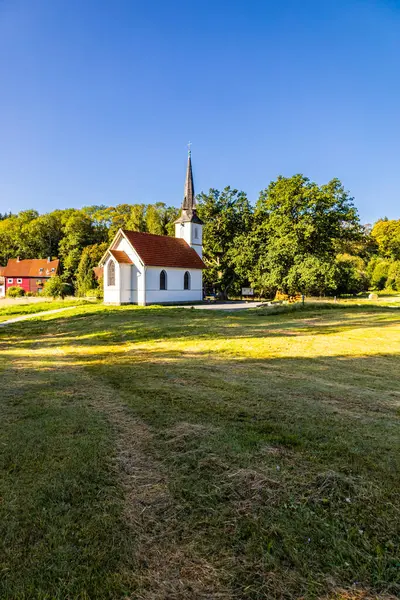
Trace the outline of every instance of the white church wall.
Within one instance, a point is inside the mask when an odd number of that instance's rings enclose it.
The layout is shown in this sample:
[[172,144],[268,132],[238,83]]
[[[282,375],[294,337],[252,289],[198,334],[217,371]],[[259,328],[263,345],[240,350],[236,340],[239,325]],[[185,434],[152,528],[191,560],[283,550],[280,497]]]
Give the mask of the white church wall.
[[144,303],[144,278],[143,276],[144,268],[137,254],[125,237],[121,234],[115,241],[112,247],[112,249],[125,252],[131,260],[133,264],[119,264],[120,273],[119,286],[120,284],[119,304],[132,303]]
[[175,237],[184,239],[187,243],[190,246],[196,251],[202,259],[202,232],[203,226],[195,223],[189,222],[182,223],[175,223]]
[[139,271],[135,265],[125,264],[120,264],[121,281],[120,301],[122,304],[127,303],[138,303],[138,275]]
[[[203,299],[202,280],[202,271],[198,269],[170,268],[153,267],[146,267],[146,304],[159,304],[164,303],[201,301]],[[160,274],[163,269],[167,274],[167,290],[160,290]],[[184,290],[184,275],[187,270],[190,274],[190,278],[191,282],[189,290]]]
[[115,286],[108,286],[108,270],[110,262],[113,260],[110,256],[106,261],[104,265],[103,289],[104,295],[104,303],[109,304],[120,304],[120,269],[118,263],[114,260],[115,266]]

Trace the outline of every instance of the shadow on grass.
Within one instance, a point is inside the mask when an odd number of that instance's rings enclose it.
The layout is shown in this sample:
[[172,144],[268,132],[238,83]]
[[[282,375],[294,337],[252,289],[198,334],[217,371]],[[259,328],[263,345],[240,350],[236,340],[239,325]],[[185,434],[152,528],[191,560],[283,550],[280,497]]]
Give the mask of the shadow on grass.
[[[2,373],[3,388],[0,408],[5,444],[0,445],[2,489],[0,546],[6,575],[2,597],[85,597],[114,598],[126,593],[146,596],[146,590],[136,588],[136,572],[144,568],[129,559],[136,537],[121,524],[120,490],[112,468],[113,435],[95,395],[101,387],[155,431],[148,450],[168,476],[169,488],[177,507],[170,543],[172,556],[179,544],[188,543],[211,562],[235,598],[322,596],[334,582],[350,588],[355,580],[377,591],[399,592],[398,578],[399,492],[399,356],[391,353],[364,357],[328,356],[259,359],[218,355],[192,350],[186,353],[157,349],[86,356],[69,355],[67,345],[77,338],[75,346],[99,345],[99,335],[106,334],[112,342],[189,338],[214,338],[235,337],[235,327],[246,328],[245,336],[262,336],[254,317],[194,317],[176,313],[177,324],[164,310],[135,318],[135,336],[124,312],[38,321],[25,328],[23,341],[14,327],[2,335],[5,368]],[[343,314],[344,327],[318,322],[316,327],[354,328],[353,315]],[[280,320],[271,327],[299,327],[304,323]],[[60,347],[52,356],[40,355],[40,349]],[[397,323],[387,313],[388,321],[372,323],[375,327]],[[158,516],[162,535],[163,513]]]
[[[92,346],[132,341],[133,343],[175,339],[180,340],[191,339],[194,335],[196,340],[225,339],[269,338],[328,335],[365,328],[384,328],[400,324],[400,314],[398,310],[385,307],[374,308],[374,320],[368,319],[372,311],[366,311],[365,307],[352,307],[334,311],[310,310],[299,311],[294,314],[268,315],[255,311],[238,314],[215,313],[211,311],[200,313],[186,309],[151,308],[146,310],[134,308],[125,309],[99,307],[98,311],[85,311],[75,316],[62,316],[48,320],[37,320],[29,323],[29,337],[21,336],[26,329],[26,323],[17,323],[0,331],[0,347],[6,348],[9,340],[21,347],[33,345],[32,337],[37,336],[36,344],[42,348],[63,346],[73,344],[77,346]],[[51,333],[47,333],[48,323],[52,323]]]

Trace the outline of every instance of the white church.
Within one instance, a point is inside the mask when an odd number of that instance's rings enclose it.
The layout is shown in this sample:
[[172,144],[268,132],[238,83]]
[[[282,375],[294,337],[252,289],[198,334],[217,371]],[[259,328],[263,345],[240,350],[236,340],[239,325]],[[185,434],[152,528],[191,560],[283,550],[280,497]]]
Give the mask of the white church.
[[202,258],[202,235],[203,223],[197,215],[196,209],[191,159],[191,155],[189,151],[184,197],[181,214],[175,223],[175,237],[144,233],[120,229],[99,264],[103,269],[104,303],[113,305],[130,304],[147,305],[202,301],[203,297],[202,272],[205,267]]

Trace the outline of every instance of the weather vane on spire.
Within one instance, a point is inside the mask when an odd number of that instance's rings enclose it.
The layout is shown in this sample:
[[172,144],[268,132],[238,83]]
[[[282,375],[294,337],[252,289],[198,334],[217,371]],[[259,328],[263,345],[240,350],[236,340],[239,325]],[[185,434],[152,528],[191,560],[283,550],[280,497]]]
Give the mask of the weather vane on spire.
[[187,145],[188,147],[188,153],[190,157],[191,154],[191,148],[192,142],[189,141]]

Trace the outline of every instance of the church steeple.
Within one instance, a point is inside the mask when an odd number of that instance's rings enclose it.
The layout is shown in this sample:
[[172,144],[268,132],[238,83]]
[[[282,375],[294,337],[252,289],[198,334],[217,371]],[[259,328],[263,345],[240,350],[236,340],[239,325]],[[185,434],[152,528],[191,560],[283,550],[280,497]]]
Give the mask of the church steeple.
[[182,210],[193,210],[195,206],[195,197],[193,179],[191,159],[191,151],[189,148],[188,155],[188,159],[186,177],[184,191],[184,198],[182,206]]
[[197,215],[192,169],[190,145],[189,146],[188,159],[184,192],[184,197],[180,216],[175,222],[175,237],[184,239],[202,258],[202,231],[204,223]]
[[184,197],[182,205],[181,214],[179,218],[174,223],[193,222],[199,224],[203,224],[202,220],[197,216],[196,207],[196,202],[194,188],[192,168],[190,144],[189,145],[188,158],[186,176],[184,191]]

